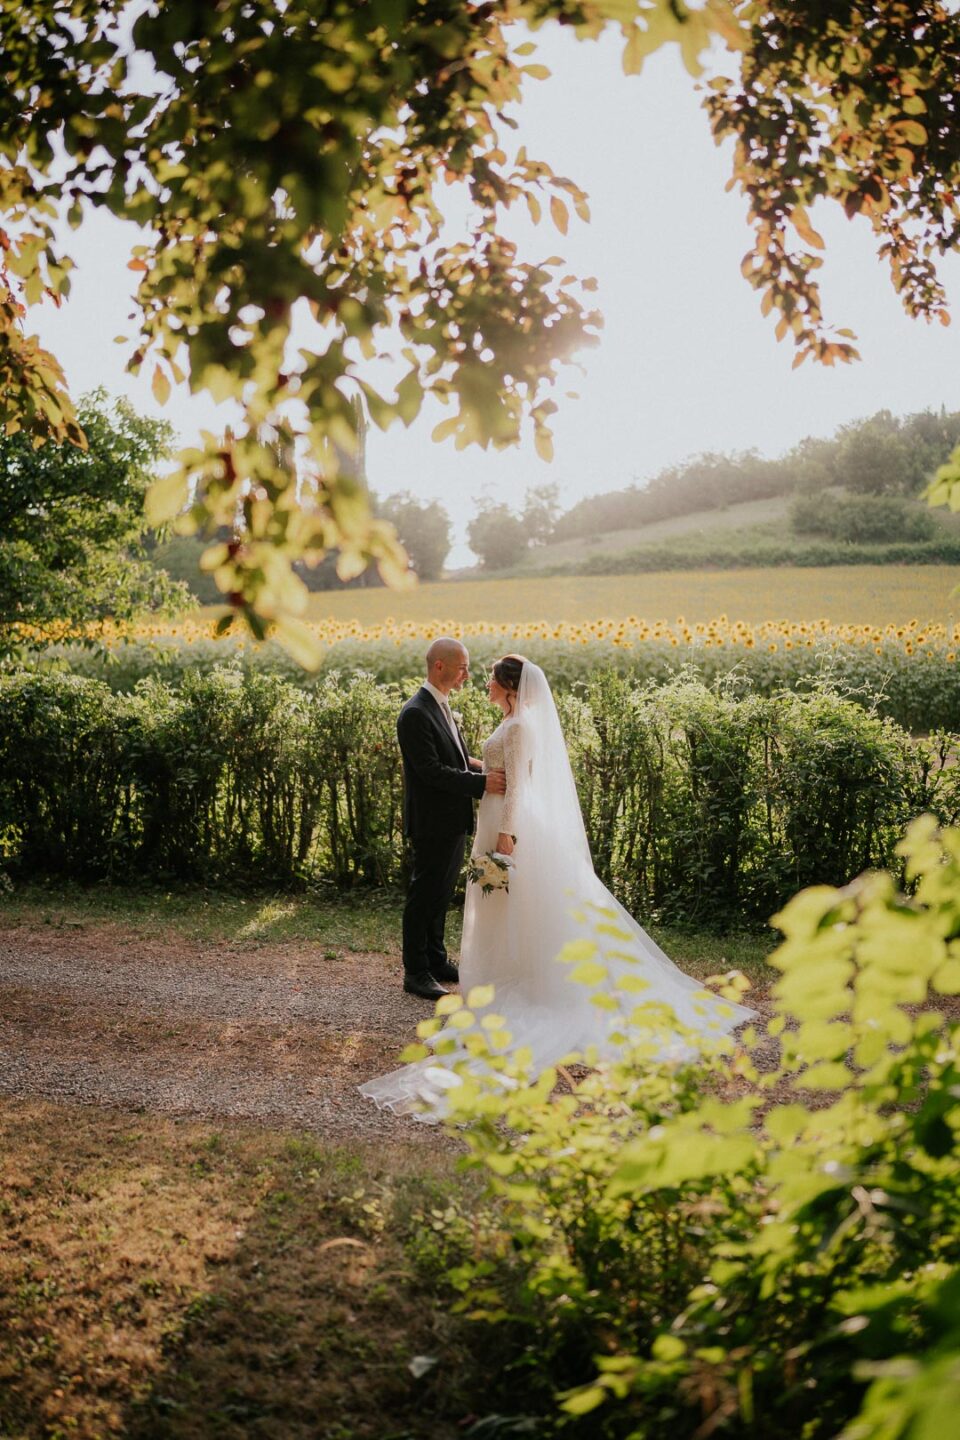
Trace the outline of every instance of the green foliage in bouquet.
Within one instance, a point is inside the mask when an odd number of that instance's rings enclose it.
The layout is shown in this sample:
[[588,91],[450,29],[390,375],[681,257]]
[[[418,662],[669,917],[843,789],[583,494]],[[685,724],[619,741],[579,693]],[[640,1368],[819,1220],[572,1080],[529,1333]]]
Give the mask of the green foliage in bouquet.
[[492,851],[488,851],[482,855],[469,857],[465,872],[467,883],[479,885],[482,895],[486,896],[497,890],[509,891],[509,873],[513,863],[507,858]]
[[[486,1417],[474,1433],[659,1440],[715,1435],[858,1440],[948,1440],[960,1402],[960,1028],[945,1011],[960,988],[960,830],[942,831],[926,816],[913,824],[900,848],[915,894],[905,898],[887,874],[868,874],[844,889],[817,887],[801,892],[775,919],[785,938],[771,960],[778,972],[772,1016],[746,1031],[732,1054],[704,1053],[693,1067],[657,1062],[652,1046],[624,1044],[616,1062],[579,1078],[561,1065],[532,1080],[520,1052],[510,1057],[495,1016],[482,1030],[464,1006],[450,1016],[475,1060],[451,1101],[451,1119],[469,1147],[467,1165],[485,1175],[492,1199],[446,1279],[457,1310],[481,1329],[475,1340],[487,1375]],[[601,915],[595,944],[576,942],[571,980],[594,985],[601,1004],[617,936]],[[640,975],[632,1034],[646,1015]],[[716,977],[733,999],[743,986]],[[467,997],[475,1008],[495,998],[479,993]]]

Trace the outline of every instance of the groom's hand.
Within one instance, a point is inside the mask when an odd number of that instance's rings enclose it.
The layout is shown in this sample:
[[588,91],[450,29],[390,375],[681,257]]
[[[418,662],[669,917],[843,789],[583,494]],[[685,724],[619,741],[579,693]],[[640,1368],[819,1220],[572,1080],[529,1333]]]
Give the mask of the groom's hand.
[[486,773],[486,778],[485,789],[486,793],[499,794],[504,794],[506,790],[506,775],[504,771],[494,770]]

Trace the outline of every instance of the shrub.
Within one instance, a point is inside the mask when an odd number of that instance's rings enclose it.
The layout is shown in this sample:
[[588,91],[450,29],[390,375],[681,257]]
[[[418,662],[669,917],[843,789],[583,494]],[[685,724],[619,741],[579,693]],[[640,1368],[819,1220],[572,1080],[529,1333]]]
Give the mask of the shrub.
[[625,551],[590,554],[583,560],[538,570],[541,575],[611,575],[706,569],[775,568],[786,566],[814,568],[859,565],[952,565],[960,562],[960,540],[948,537],[925,540],[892,540],[876,543],[830,540],[798,540],[732,535],[717,535],[709,539],[664,541]]
[[0,678],[0,844],[22,869],[76,876],[145,876],[298,884],[309,877],[347,888],[358,883],[395,884],[401,875],[400,778],[393,733],[399,693],[360,677],[343,693],[333,680],[311,695],[277,677],[224,668],[209,674],[193,673],[175,688],[153,678],[140,682],[131,695],[114,695],[102,683],[72,675],[19,675]]
[[307,770],[320,779],[323,795],[321,838],[315,861],[324,877],[343,890],[361,883],[383,885],[397,882],[402,868],[402,789],[395,728],[401,697],[394,688],[378,686],[370,677],[360,676],[342,690],[334,676],[305,701],[308,717],[308,743],[303,757]]
[[2,678],[0,713],[0,842],[5,853],[15,855],[23,870],[75,875],[82,878],[111,872],[129,836],[131,823],[128,787],[126,703],[101,683],[72,675],[37,675],[26,673]]
[[921,808],[934,808],[948,821],[959,816],[960,789],[949,761],[950,742],[943,738],[918,747],[903,731],[830,692],[765,698],[749,693],[740,699],[731,685],[709,688],[686,676],[667,686],[638,688],[611,674],[587,686],[584,701],[561,702],[596,869],[629,910],[666,921],[695,917],[699,923],[727,922],[738,915],[762,916],[800,884],[851,878],[866,866],[890,863],[898,831]]
[[796,535],[813,536],[841,542],[863,543],[928,541],[936,536],[938,529],[937,521],[927,508],[897,495],[879,495],[863,496],[823,494],[819,495],[802,495],[795,498],[790,508],[790,526]]
[[[417,685],[380,686],[370,676],[330,677],[308,692],[275,675],[229,667],[187,675],[178,687],[151,677],[119,696],[100,682],[71,675],[25,673],[0,679],[0,852],[18,867],[57,875],[167,878],[287,885],[396,886],[404,880],[400,764],[394,724],[404,694]],[[919,809],[932,809],[945,821],[960,819],[960,769],[952,764],[957,739],[947,731],[921,742],[832,692],[766,697],[748,691],[737,678],[711,688],[687,674],[664,686],[640,686],[609,672],[560,696],[559,704],[597,871],[626,906],[641,916],[718,926],[762,918],[800,883],[852,878],[862,867],[892,863],[897,832]],[[476,686],[458,699],[470,752],[477,754],[497,715]]]
[[134,824],[128,827],[129,849],[125,857],[127,869],[183,879],[213,879],[227,874],[234,866],[240,873],[254,852],[250,831],[247,787],[243,784],[241,702],[242,677],[225,669],[212,675],[188,674],[177,691],[154,679],[143,680],[123,703],[130,720],[128,736],[129,769],[126,777],[135,795]]
[[[889,875],[868,874],[843,891],[822,886],[799,894],[775,920],[786,938],[771,960],[781,977],[774,990],[775,1013],[761,1032],[748,1029],[733,1057],[706,1053],[692,1069],[667,1068],[625,1041],[617,1061],[555,1092],[556,1069],[533,1080],[453,996],[444,999],[474,1054],[452,1096],[451,1121],[495,1199],[473,1225],[474,1247],[446,1272],[452,1304],[481,1330],[474,1341],[486,1378],[477,1433],[559,1435],[575,1440],[675,1440],[679,1436],[752,1434],[784,1440],[879,1440],[952,1434],[960,1377],[960,1027],[927,1002],[960,992],[955,936],[960,932],[960,830],[938,835],[929,816],[913,825],[901,850],[917,892],[912,900],[898,894]],[[599,933],[591,964],[604,974],[607,941]],[[622,1029],[648,1017],[642,1003]],[[565,958],[584,959],[582,941]]]

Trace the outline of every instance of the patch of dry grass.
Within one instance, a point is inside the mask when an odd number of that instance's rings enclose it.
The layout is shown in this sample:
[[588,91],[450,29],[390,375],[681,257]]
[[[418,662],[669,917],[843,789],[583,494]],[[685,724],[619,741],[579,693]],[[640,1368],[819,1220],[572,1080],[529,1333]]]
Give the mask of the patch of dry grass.
[[[0,1101],[0,1434],[13,1440],[93,1440],[120,1435],[138,1440],[206,1440],[210,1437],[351,1440],[458,1435],[470,1402],[460,1388],[471,1371],[455,1322],[419,1279],[412,1259],[422,1243],[420,1212],[451,1192],[451,1157],[398,1148],[322,1150],[312,1139],[152,1115],[68,1108],[39,1101]],[[441,1362],[419,1380],[408,1363],[419,1354]]]

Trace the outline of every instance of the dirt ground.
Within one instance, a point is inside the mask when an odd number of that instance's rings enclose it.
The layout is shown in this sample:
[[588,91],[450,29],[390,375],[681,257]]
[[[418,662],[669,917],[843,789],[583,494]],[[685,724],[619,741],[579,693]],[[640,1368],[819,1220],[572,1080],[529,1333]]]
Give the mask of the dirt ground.
[[403,1047],[414,1039],[416,1023],[433,1012],[430,1003],[402,993],[398,959],[377,954],[342,953],[331,959],[317,946],[292,941],[274,944],[196,943],[175,935],[162,941],[146,939],[109,924],[52,927],[21,925],[0,929],[0,1096],[40,1096],[57,1101],[213,1117],[236,1117],[319,1132],[334,1141],[378,1137],[438,1143],[439,1129],[381,1112],[355,1090],[362,1081],[394,1068]]
[[[144,935],[123,924],[102,919],[57,923],[0,917],[0,1095],[211,1119],[233,1119],[310,1132],[334,1144],[362,1141],[456,1145],[442,1127],[381,1111],[357,1092],[360,1083],[398,1067],[401,1050],[415,1039],[416,1023],[434,1013],[431,1003],[402,992],[400,957],[295,939],[198,941],[171,930],[162,936]],[[775,1066],[777,1045],[766,1040],[752,1056],[762,1070]],[[763,985],[748,994],[763,1023],[771,1005]],[[731,1076],[731,1091],[739,1093],[750,1086]]]

